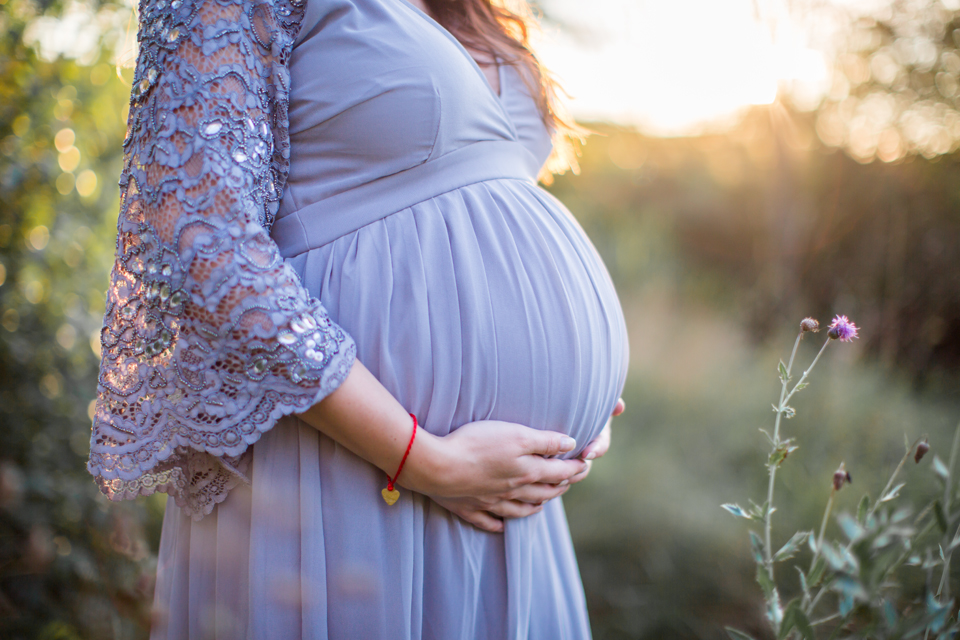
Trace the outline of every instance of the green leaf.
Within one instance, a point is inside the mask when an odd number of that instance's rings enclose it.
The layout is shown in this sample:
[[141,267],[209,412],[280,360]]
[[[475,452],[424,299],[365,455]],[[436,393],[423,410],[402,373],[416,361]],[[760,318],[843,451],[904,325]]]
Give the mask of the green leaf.
[[806,614],[799,607],[796,614],[796,623],[797,629],[800,633],[802,638],[805,640],[816,640],[816,636],[809,620]]
[[790,379],[790,377],[786,366],[782,360],[780,360],[778,370],[779,368],[779,376],[782,382],[788,382]]
[[796,569],[799,575],[800,582],[802,591],[806,600],[810,600],[810,595],[809,586],[807,582],[806,576],[801,568],[797,566],[793,567]]
[[802,382],[795,386],[794,392],[802,390],[808,387],[810,383],[808,382]]
[[937,523],[942,533],[946,533],[948,529],[948,522],[941,503],[940,500],[936,500],[933,508]]
[[843,569],[846,563],[842,557],[830,543],[822,544],[821,553],[822,558],[836,571]]
[[725,630],[731,639],[732,640],[755,640],[754,638],[742,632],[731,627],[725,627]]
[[782,623],[778,635],[778,639],[782,640],[788,636],[791,631],[795,628],[805,640],[816,640],[813,630],[807,617],[803,611],[800,599],[795,599],[787,605],[784,613]]
[[944,480],[948,479],[949,475],[949,470],[943,462],[939,457],[935,455],[933,460],[932,467],[934,472]]
[[883,605],[883,611],[887,626],[892,628],[899,622],[899,616],[894,606],[889,600],[884,600]]
[[809,532],[796,532],[787,543],[776,552],[773,559],[778,562],[794,557],[798,551],[799,547],[810,534]]
[[807,580],[810,586],[817,586],[823,577],[826,566],[826,561],[821,555],[817,560],[813,567],[807,575]]
[[771,579],[765,568],[762,564],[758,564],[756,578],[766,598],[769,602],[774,595],[775,589],[775,585]]
[[904,487],[906,483],[900,483],[894,487],[880,498],[877,503],[883,503],[895,499],[899,494],[900,490]]
[[793,439],[789,439],[783,441],[770,455],[768,462],[768,468],[779,467],[789,454],[795,451],[799,448]]
[[751,516],[738,505],[733,503],[728,503],[720,506],[735,516],[741,517],[747,519],[751,519]]
[[776,509],[770,509],[768,501],[762,505],[758,505],[752,500],[750,500],[750,508],[748,512],[748,517],[751,519],[764,524],[770,514],[776,511]]
[[839,525],[848,539],[853,542],[859,539],[864,535],[865,531],[859,522],[848,514],[846,513],[842,513],[837,518]]
[[935,633],[940,631],[943,626],[952,607],[952,601],[942,604],[936,600],[932,593],[927,593],[927,615],[933,616],[929,623],[929,629]]
[[865,588],[860,582],[853,578],[846,576],[839,576],[830,587],[842,595],[843,598],[857,599],[863,601],[868,601],[869,597]]
[[846,617],[852,610],[854,605],[854,601],[852,597],[848,596],[843,596],[840,598],[838,610],[842,617]]
[[751,547],[754,558],[757,563],[761,565],[764,563],[764,545],[758,534],[753,531],[749,532],[751,543]]
[[767,599],[766,606],[766,616],[776,630],[782,625],[783,611],[780,605],[780,599],[779,594],[775,587],[774,587]]
[[859,524],[864,525],[866,524],[866,518],[869,511],[870,502],[870,498],[868,494],[864,494],[859,503],[857,511],[857,520]]

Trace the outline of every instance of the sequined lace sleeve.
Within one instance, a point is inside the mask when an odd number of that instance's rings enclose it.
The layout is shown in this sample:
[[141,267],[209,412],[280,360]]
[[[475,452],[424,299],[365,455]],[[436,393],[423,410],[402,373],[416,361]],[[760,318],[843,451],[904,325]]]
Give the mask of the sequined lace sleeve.
[[128,121],[115,266],[112,272],[101,339],[102,357],[88,468],[107,497],[120,500],[164,490],[196,518],[210,512],[244,476],[246,450],[283,415],[304,410],[335,389],[348,373],[356,354],[353,342],[305,291],[289,266],[285,265],[268,233],[287,174],[289,151],[287,124],[289,76],[286,66],[303,11],[294,0],[141,0],[139,50]]

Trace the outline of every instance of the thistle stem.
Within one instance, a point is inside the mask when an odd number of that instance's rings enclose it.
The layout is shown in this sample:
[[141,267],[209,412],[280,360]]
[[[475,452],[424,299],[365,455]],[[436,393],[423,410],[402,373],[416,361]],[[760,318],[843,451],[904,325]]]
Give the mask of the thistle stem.
[[832,488],[824,514],[821,525],[814,554],[811,562],[810,571],[812,572],[815,565],[819,557],[820,549],[823,543],[825,531],[834,501],[834,497],[836,493],[836,489]]
[[[764,535],[765,567],[770,580],[774,582],[774,576],[772,550],[772,517],[774,492],[777,464],[770,464],[767,498],[767,505],[764,524]],[[803,335],[802,330],[797,336],[787,367],[787,376],[782,379],[782,383],[779,406],[776,417],[773,438],[773,452],[780,446],[779,431],[783,410],[782,410],[789,380],[789,375],[792,368],[798,347]]]
[[838,612],[819,619],[811,621],[810,624],[812,627],[827,623],[840,618],[841,614]]
[[[942,504],[946,520],[949,521],[951,517],[951,493],[957,456],[960,445],[960,425],[958,425],[954,438],[949,460],[948,473],[945,483],[943,500]],[[952,539],[944,538],[947,546],[941,578],[937,593],[937,597],[950,598],[949,576],[953,550],[950,546]],[[953,539],[960,535],[960,525],[958,529]]]
[[958,425],[953,442],[949,460],[948,473],[948,478],[945,484],[943,502],[945,513],[949,521],[951,503],[950,496],[951,488],[951,481],[953,477],[958,451],[960,447],[960,425]]
[[[786,398],[781,397],[780,407],[781,413],[785,403],[788,402],[804,383],[810,373],[825,350],[832,340],[828,338],[809,367],[804,372],[801,378],[786,397]],[[785,390],[786,385],[784,385]]]
[[873,516],[881,503],[881,499],[889,492],[894,482],[905,463],[917,446],[924,437],[923,435],[915,441],[907,450],[901,459],[887,483],[868,513],[868,518]]

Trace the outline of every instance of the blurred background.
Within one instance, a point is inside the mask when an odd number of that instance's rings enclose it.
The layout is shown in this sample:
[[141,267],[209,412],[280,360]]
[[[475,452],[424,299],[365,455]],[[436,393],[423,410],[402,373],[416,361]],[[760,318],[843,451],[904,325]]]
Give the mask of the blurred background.
[[[782,467],[774,543],[818,524],[834,470],[843,460],[855,483],[838,496],[838,510],[853,510],[863,491],[875,497],[903,452],[903,438],[928,434],[933,451],[945,459],[960,407],[960,0],[543,0],[542,56],[568,89],[574,114],[594,132],[582,149],[580,174],[558,176],[550,188],[578,216],[611,270],[627,315],[632,350],[626,414],[615,421],[614,446],[586,481],[565,496],[597,639],[720,638],[725,623],[764,637],[760,596],[744,527],[718,507],[723,502],[763,500],[767,445],[758,428],[771,428],[779,385],[776,361],[787,358],[801,317],[846,314],[861,326],[861,340],[831,347],[795,406],[799,415],[783,427],[801,446]],[[119,175],[135,28],[130,4],[91,1],[0,0],[0,638],[146,638],[163,499],[109,505],[85,471],[104,294],[114,251]],[[928,467],[910,465],[906,492],[927,496],[936,486]],[[801,344],[797,366],[806,367],[819,347],[823,333]]]

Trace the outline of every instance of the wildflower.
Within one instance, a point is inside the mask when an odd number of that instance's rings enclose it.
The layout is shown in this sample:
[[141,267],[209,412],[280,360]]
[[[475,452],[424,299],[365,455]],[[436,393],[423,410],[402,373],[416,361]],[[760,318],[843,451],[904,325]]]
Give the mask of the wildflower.
[[843,462],[838,469],[833,475],[833,487],[835,491],[839,491],[845,484],[852,484],[852,478],[849,472],[845,470]]
[[808,317],[802,320],[800,324],[801,333],[812,332],[819,332],[819,322],[815,319]]
[[917,445],[915,456],[915,462],[919,463],[926,453],[929,451],[930,447],[927,440],[924,440]]
[[837,315],[829,327],[828,337],[834,340],[838,339],[843,342],[849,342],[858,337],[858,327],[845,316]]

